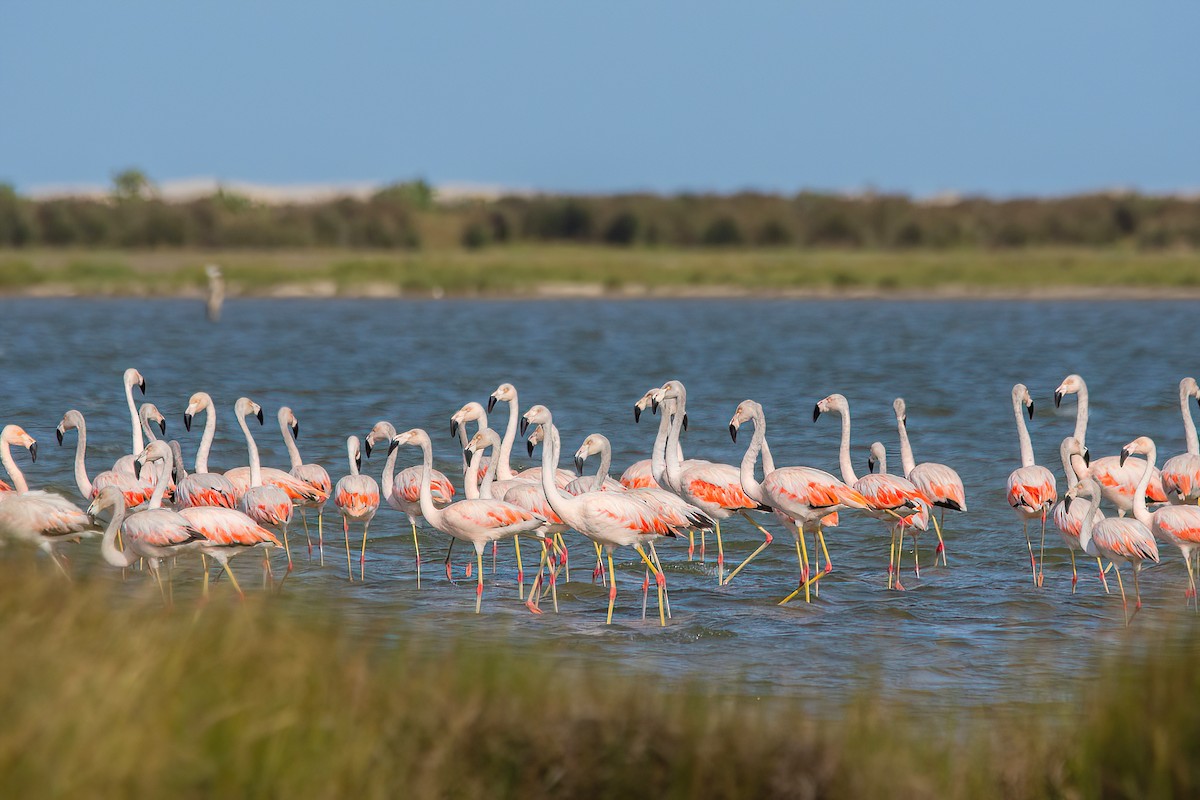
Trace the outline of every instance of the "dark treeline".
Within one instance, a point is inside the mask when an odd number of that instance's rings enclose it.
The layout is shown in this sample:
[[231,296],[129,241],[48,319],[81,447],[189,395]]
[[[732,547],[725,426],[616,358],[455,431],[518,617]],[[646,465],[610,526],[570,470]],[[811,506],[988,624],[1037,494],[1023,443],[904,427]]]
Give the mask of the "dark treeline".
[[320,202],[267,204],[227,191],[185,202],[163,202],[143,174],[133,170],[116,175],[110,197],[33,200],[0,184],[0,247],[245,248],[343,247],[401,249],[451,245],[474,248],[507,243],[567,242],[611,246],[917,248],[1132,245],[1143,248],[1200,248],[1200,199],[1122,194],[1097,194],[1048,199],[998,200],[971,198],[929,202],[898,195],[848,196],[807,192],[792,196],[762,194],[706,195],[510,196],[492,200],[436,202],[431,188],[422,181],[393,184],[364,199],[346,197]]

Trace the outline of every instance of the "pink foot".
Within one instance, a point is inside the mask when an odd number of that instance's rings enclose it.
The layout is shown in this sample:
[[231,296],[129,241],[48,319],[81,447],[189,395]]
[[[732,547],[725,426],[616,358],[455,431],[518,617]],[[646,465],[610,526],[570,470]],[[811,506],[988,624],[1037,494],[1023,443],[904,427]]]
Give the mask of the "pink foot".
[[661,588],[666,586],[665,576],[659,571],[656,575],[656,580],[657,586]]
[[648,590],[649,580],[648,576],[645,576],[643,582],[643,593],[646,594]]
[[902,591],[906,591],[905,587],[901,583],[898,574],[893,585],[896,590]]
[[465,569],[465,574],[468,579],[472,576],[473,568],[474,564],[469,561]]

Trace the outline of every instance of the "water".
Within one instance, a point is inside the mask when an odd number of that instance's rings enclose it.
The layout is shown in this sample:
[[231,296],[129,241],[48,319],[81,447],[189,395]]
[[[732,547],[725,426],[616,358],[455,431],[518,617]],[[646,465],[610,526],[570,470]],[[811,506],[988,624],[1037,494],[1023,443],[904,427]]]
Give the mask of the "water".
[[[1121,641],[1154,642],[1159,632],[1193,624],[1182,597],[1186,574],[1177,550],[1162,547],[1163,563],[1144,572],[1144,609],[1125,632],[1119,597],[1106,595],[1083,559],[1078,594],[1071,595],[1068,558],[1053,530],[1048,531],[1045,588],[1032,588],[1020,523],[1004,500],[1005,478],[1019,463],[1009,390],[1016,381],[1028,383],[1038,408],[1030,429],[1038,461],[1061,475],[1057,443],[1073,429],[1074,398],[1055,411],[1051,393],[1066,374],[1080,372],[1092,394],[1088,444],[1094,456],[1113,454],[1138,434],[1155,438],[1163,460],[1184,448],[1176,394],[1179,379],[1198,370],[1194,302],[1024,303],[1020,302],[578,301],[231,301],[219,326],[204,323],[202,304],[185,300],[5,300],[0,300],[0,422],[20,422],[42,445],[30,482],[77,498],[70,471],[74,447],[55,447],[53,429],[67,408],[83,410],[89,425],[89,465],[94,473],[130,448],[121,384],[122,369],[136,365],[147,379],[149,393],[191,459],[202,429],[184,432],[180,417],[192,391],[207,390],[219,404],[219,428],[211,465],[225,469],[247,461],[231,406],[242,393],[263,404],[268,424],[255,431],[266,464],[287,467],[286,454],[272,414],[282,403],[292,406],[301,423],[300,451],[336,477],[346,473],[345,436],[364,435],[378,418],[431,431],[437,467],[458,478],[457,444],[448,439],[449,415],[468,399],[483,402],[501,381],[516,384],[524,407],[543,402],[552,409],[569,455],[590,431],[604,432],[614,444],[614,474],[649,453],[657,418],[634,425],[632,404],[647,388],[677,377],[690,389],[685,454],[736,464],[745,448],[728,440],[727,423],[739,400],[762,402],[777,465],[804,464],[837,472],[838,417],[811,418],[814,402],[839,391],[852,403],[854,465],[862,472],[870,441],[885,441],[894,472],[900,465],[891,400],[904,396],[916,459],[949,463],[964,479],[970,513],[946,516],[949,568],[933,568],[933,532],[922,538],[923,578],[905,573],[906,593],[885,590],[887,535],[878,521],[848,514],[828,538],[836,571],[823,582],[819,603],[775,605],[798,581],[793,542],[784,532],[730,587],[716,587],[713,547],[706,564],[686,561],[686,546],[662,543],[674,618],[665,630],[640,618],[640,568],[632,551],[619,554],[619,596],[613,626],[603,626],[607,591],[590,583],[589,546],[571,534],[575,581],[562,587],[561,614],[533,618],[517,601],[511,544],[502,547],[499,571],[488,583],[483,616],[475,618],[473,583],[462,578],[466,548],[458,548],[457,586],[445,581],[440,562],[445,540],[432,530],[421,533],[427,563],[417,590],[408,524],[385,506],[372,526],[366,584],[347,584],[337,511],[326,514],[326,567],[309,561],[298,524],[292,530],[298,566],[286,589],[307,603],[342,600],[351,625],[405,620],[408,630],[432,636],[449,627],[477,638],[561,642],[573,658],[592,659],[640,673],[713,678],[738,691],[769,695],[808,687],[824,698],[843,699],[870,682],[935,703],[983,704],[1065,696]],[[727,559],[734,565],[762,540],[745,522],[731,519],[725,527]],[[104,572],[93,543],[71,551],[73,570]],[[193,565],[181,566],[181,587],[196,579]],[[504,430],[506,407],[498,405],[493,427]],[[255,565],[248,557],[240,566],[252,586]],[[34,558],[11,547],[2,558]],[[418,454],[406,448],[401,465]]]

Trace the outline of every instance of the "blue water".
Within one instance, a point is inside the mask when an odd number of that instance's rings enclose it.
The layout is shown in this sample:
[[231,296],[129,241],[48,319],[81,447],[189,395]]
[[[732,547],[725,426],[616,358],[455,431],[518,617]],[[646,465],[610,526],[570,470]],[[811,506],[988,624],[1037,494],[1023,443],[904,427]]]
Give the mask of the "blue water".
[[[473,637],[564,643],[574,656],[670,676],[718,678],[735,690],[768,695],[810,687],[826,698],[844,698],[869,681],[938,701],[973,704],[1065,696],[1117,644],[1200,623],[1183,607],[1186,573],[1178,552],[1163,546],[1163,563],[1144,572],[1144,608],[1126,632],[1119,597],[1106,595],[1082,560],[1078,593],[1071,595],[1068,555],[1048,530],[1044,589],[1032,587],[1021,524],[1004,500],[1005,478],[1020,463],[1009,394],[1014,381],[1028,383],[1038,407],[1030,429],[1038,461],[1059,473],[1057,443],[1073,429],[1074,399],[1055,411],[1051,393],[1066,374],[1079,371],[1089,382],[1092,410],[1087,442],[1094,456],[1112,454],[1137,435],[1153,436],[1163,459],[1184,449],[1176,390],[1180,377],[1197,372],[1196,305],[1187,302],[639,301],[230,301],[219,325],[206,324],[200,303],[174,300],[28,300],[0,299],[0,422],[18,422],[41,442],[40,459],[27,471],[32,483],[78,498],[71,475],[72,446],[56,448],[53,429],[67,408],[83,410],[89,425],[89,462],[93,473],[128,450],[130,437],[121,384],[122,369],[135,365],[147,379],[149,393],[191,459],[201,431],[184,432],[181,417],[190,393],[207,390],[220,406],[220,424],[211,464],[220,470],[246,463],[245,447],[232,415],[233,400],[244,394],[263,404],[268,423],[256,433],[265,463],[287,468],[286,454],[272,415],[282,403],[292,406],[301,423],[300,451],[336,477],[346,473],[345,436],[364,435],[378,418],[431,431],[437,467],[458,480],[458,445],[448,437],[449,415],[469,399],[483,402],[501,381],[517,385],[523,407],[542,402],[552,408],[569,454],[589,432],[604,432],[614,442],[614,474],[649,453],[657,418],[634,425],[631,406],[646,389],[676,377],[689,387],[685,455],[737,463],[745,447],[729,441],[727,421],[742,398],[762,402],[777,465],[805,464],[837,472],[838,418],[811,419],[814,402],[839,391],[852,403],[854,467],[864,472],[869,442],[883,440],[897,471],[899,458],[891,400],[904,396],[916,459],[949,463],[964,479],[970,512],[946,517],[949,568],[933,568],[933,532],[922,538],[922,580],[905,571],[906,593],[886,590],[887,534],[877,521],[847,514],[829,537],[835,572],[823,580],[818,602],[775,605],[797,582],[793,541],[785,533],[729,587],[717,588],[713,548],[706,563],[686,561],[686,547],[662,542],[674,619],[662,630],[653,615],[641,621],[641,572],[633,552],[620,553],[618,606],[612,627],[603,625],[607,590],[590,583],[589,545],[570,533],[576,580],[560,588],[561,613],[533,617],[517,600],[512,545],[505,545],[478,619],[461,547],[453,585],[440,570],[445,539],[432,530],[421,533],[427,562],[418,591],[407,523],[385,506],[372,526],[365,584],[347,584],[337,511],[326,514],[326,567],[309,560],[298,525],[297,569],[283,589],[304,604],[339,600],[351,624],[404,622],[412,636],[457,629]],[[727,558],[734,564],[762,541],[747,523],[731,519],[725,527]],[[70,550],[73,571],[109,574],[92,542]],[[181,562],[177,577],[181,598],[194,591],[198,568]],[[0,557],[51,569],[40,556],[11,546]],[[247,557],[237,569],[252,586],[259,564]],[[503,431],[507,406],[500,405],[492,426]]]

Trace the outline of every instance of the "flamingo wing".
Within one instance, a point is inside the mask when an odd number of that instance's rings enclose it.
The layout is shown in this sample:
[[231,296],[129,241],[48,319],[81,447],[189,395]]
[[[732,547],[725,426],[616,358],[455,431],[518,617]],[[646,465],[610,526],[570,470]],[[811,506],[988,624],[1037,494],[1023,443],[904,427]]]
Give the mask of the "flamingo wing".
[[1008,480],[1007,496],[1010,506],[1016,509],[1026,509],[1034,511],[1048,507],[1057,499],[1056,479],[1050,471],[1043,467],[1035,465],[1020,468],[1011,473]]

